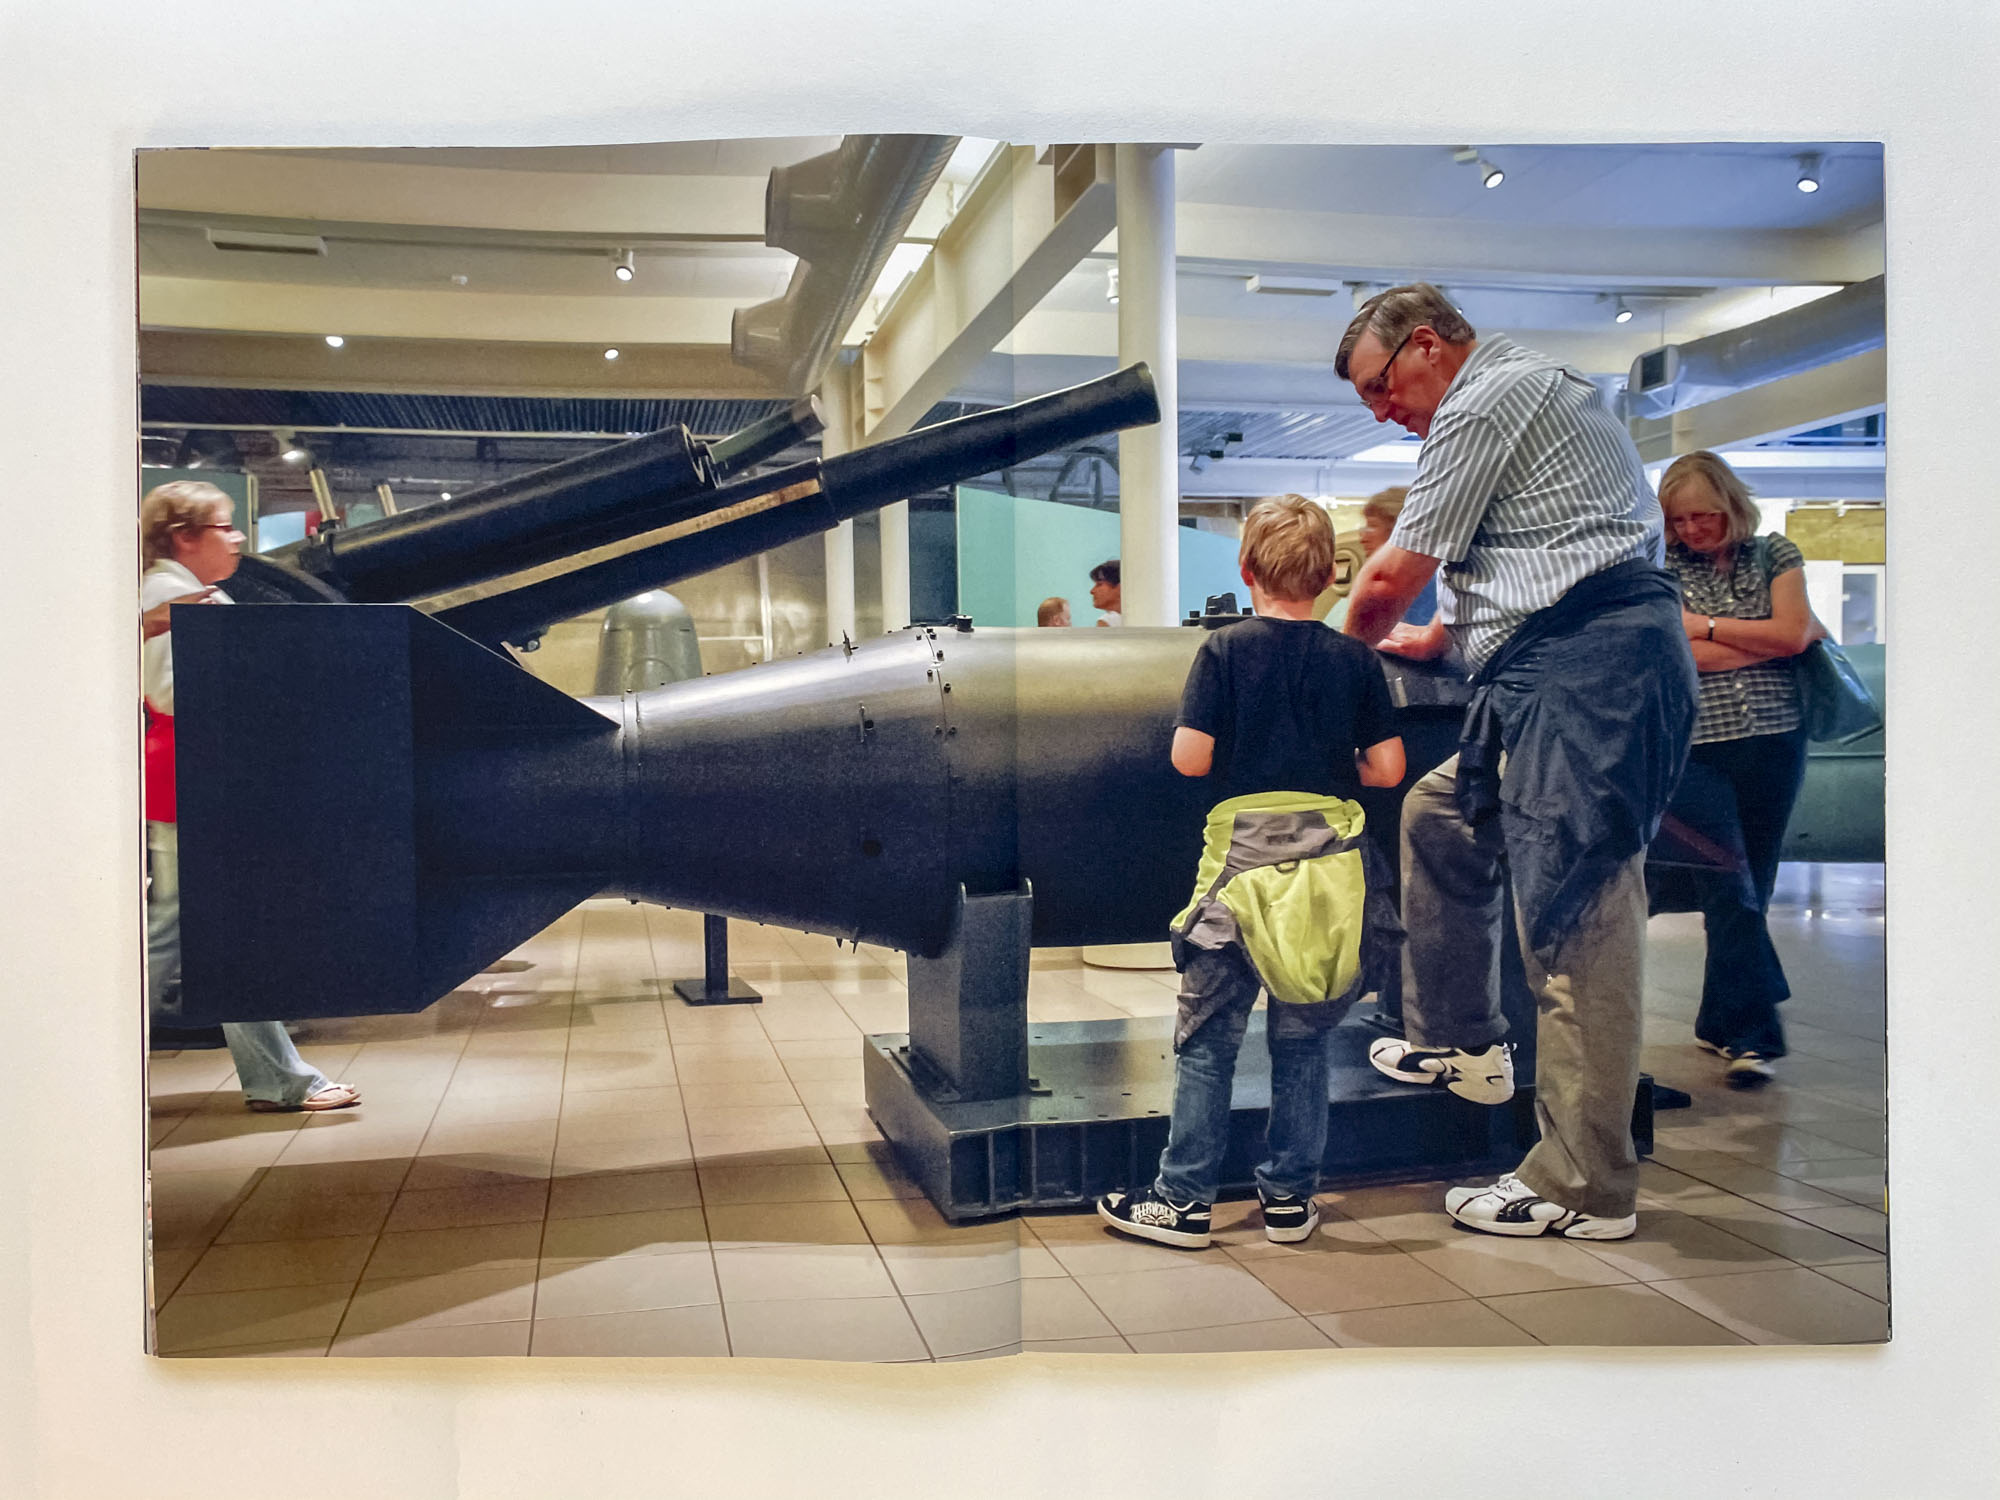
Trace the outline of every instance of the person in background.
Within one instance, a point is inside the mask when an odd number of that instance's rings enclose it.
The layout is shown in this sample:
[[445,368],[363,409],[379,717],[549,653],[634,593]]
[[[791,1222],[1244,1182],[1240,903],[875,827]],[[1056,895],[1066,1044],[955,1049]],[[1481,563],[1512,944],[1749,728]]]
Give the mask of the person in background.
[[[1370,1047],[1370,1062],[1387,1076],[1496,1105],[1514,1093],[1497,980],[1509,877],[1528,982],[1537,999],[1536,1143],[1516,1170],[1488,1186],[1449,1189],[1443,1206],[1460,1225],[1492,1234],[1613,1240],[1635,1233],[1638,1168],[1630,1124],[1639,1073],[1646,921],[1645,853],[1682,771],[1695,718],[1696,680],[1672,576],[1662,569],[1663,517],[1628,432],[1588,379],[1500,335],[1482,339],[1437,287],[1417,282],[1370,297],[1342,335],[1334,366],[1379,421],[1395,421],[1422,439],[1417,473],[1390,537],[1365,564],[1353,587],[1346,633],[1421,660],[1455,650],[1474,684],[1458,755],[1415,783],[1403,801],[1404,1040],[1383,1037]],[[1429,626],[1399,623],[1427,580],[1441,576],[1440,612]]]
[[[233,526],[233,501],[217,487],[196,481],[177,481],[154,488],[141,502],[143,678],[145,706],[145,795],[149,865],[147,975],[149,1012],[170,1021],[177,1011],[180,967],[177,816],[175,801],[174,680],[170,622],[155,631],[162,607],[181,602],[209,605],[232,602],[217,585],[235,572],[244,535]],[[332,1082],[302,1059],[280,1021],[224,1023],[222,1028],[248,1108],[259,1111],[320,1111],[358,1104],[360,1093],[350,1085]]]
[[1734,1088],[1760,1087],[1773,1076],[1772,1062],[1787,1051],[1776,1006],[1791,993],[1767,928],[1767,914],[1787,822],[1804,776],[1806,740],[1793,660],[1822,633],[1806,598],[1802,553],[1784,535],[1757,536],[1759,513],[1744,483],[1718,454],[1700,450],[1675,460],[1663,476],[1658,492],[1671,537],[1665,561],[1682,586],[1684,625],[1699,676],[1700,698],[1689,768],[1673,804],[1700,827],[1722,822],[1740,829],[1748,880],[1708,879],[1700,883],[1707,951],[1696,1035],[1698,1046],[1726,1060],[1725,1082]]
[[[1363,504],[1360,540],[1364,558],[1372,557],[1389,539],[1408,492],[1407,486],[1393,486],[1371,495]],[[1435,617],[1437,606],[1436,581],[1432,578],[1427,580],[1403,618],[1403,622],[1414,625],[1428,624]],[[1344,629],[1351,601],[1351,594],[1335,603],[1327,616],[1327,624],[1336,629]]]
[[1091,569],[1091,600],[1094,607],[1103,612],[1103,617],[1096,623],[1101,626],[1117,626],[1122,624],[1121,564],[1114,557]]
[[[1326,1033],[1345,1013],[1354,993],[1280,997],[1277,973],[1312,966],[1320,955],[1283,949],[1281,970],[1266,945],[1274,934],[1243,931],[1202,905],[1220,881],[1209,876],[1289,863],[1308,881],[1330,870],[1336,832],[1360,833],[1361,812],[1352,800],[1362,785],[1394,786],[1404,774],[1404,755],[1384,677],[1372,652],[1316,621],[1311,608],[1335,569],[1335,536],[1324,508],[1300,496],[1262,501],[1245,521],[1239,564],[1256,614],[1204,636],[1187,679],[1170,753],[1173,767],[1184,776],[1210,778],[1218,802],[1208,820],[1208,852],[1175,949],[1184,965],[1175,1033],[1176,1081],[1169,1135],[1154,1181],[1135,1191],[1106,1194],[1097,1213],[1114,1231],[1182,1248],[1206,1248],[1229,1132],[1235,1064],[1260,988],[1272,989],[1266,1036],[1271,1058],[1269,1157],[1255,1172],[1267,1239],[1284,1244],[1308,1239],[1318,1222],[1317,1192],[1329,1121]],[[1284,933],[1306,951],[1364,927],[1351,891],[1316,905],[1310,934]]]
[[1072,624],[1068,600],[1060,596],[1051,596],[1040,603],[1037,612],[1037,627],[1068,627]]

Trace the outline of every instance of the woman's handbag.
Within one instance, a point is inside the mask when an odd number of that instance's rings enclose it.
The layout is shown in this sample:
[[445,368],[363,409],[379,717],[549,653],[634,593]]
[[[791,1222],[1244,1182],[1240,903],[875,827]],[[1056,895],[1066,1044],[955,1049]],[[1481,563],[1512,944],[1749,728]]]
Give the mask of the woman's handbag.
[[1809,741],[1847,743],[1882,729],[1883,714],[1846,654],[1829,640],[1817,639],[1796,658],[1803,719]]
[[[1821,635],[1794,659],[1804,727],[1809,741],[1847,743],[1883,729],[1883,713],[1845,653],[1827,637],[1825,627],[1814,615],[1814,622]],[[1770,576],[1770,538],[1760,535],[1755,542],[1758,561],[1768,580]]]

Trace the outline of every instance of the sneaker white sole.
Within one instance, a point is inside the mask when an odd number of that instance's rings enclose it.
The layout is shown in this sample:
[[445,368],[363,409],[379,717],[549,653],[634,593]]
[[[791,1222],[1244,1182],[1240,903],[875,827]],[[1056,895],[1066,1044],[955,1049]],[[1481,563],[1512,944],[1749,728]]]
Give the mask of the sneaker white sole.
[[1097,1215],[1109,1227],[1124,1234],[1183,1249],[1206,1249],[1211,1244],[1212,1233],[1179,1231],[1159,1226],[1136,1223],[1118,1217],[1100,1203],[1097,1207]]
[[1316,1208],[1302,1225],[1290,1227],[1275,1227],[1266,1222],[1264,1232],[1268,1241],[1281,1244],[1302,1242],[1310,1238],[1321,1222]]
[[1480,1232],[1511,1237],[1536,1237],[1551,1233],[1568,1239],[1619,1240],[1631,1237],[1637,1230],[1636,1214],[1617,1219],[1585,1216],[1569,1212],[1562,1218],[1518,1221],[1499,1221],[1461,1215],[1457,1210],[1483,1193],[1481,1189],[1453,1189],[1446,1197],[1446,1212],[1460,1226]]
[[1459,1072],[1436,1072],[1428,1070],[1401,1070],[1388,1060],[1388,1054],[1397,1043],[1392,1038],[1390,1047],[1379,1041],[1371,1046],[1367,1057],[1378,1072],[1395,1081],[1426,1086],[1441,1083],[1452,1093],[1471,1102],[1489,1106],[1504,1103],[1511,1099],[1515,1091],[1512,1079],[1504,1074],[1467,1075]]

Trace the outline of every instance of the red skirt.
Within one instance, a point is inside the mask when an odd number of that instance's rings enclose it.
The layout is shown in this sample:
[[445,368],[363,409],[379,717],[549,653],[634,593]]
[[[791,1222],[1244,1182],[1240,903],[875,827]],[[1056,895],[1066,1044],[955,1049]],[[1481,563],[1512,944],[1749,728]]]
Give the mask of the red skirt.
[[177,821],[174,717],[153,711],[148,704],[145,711],[144,762],[144,806],[146,820],[172,823]]

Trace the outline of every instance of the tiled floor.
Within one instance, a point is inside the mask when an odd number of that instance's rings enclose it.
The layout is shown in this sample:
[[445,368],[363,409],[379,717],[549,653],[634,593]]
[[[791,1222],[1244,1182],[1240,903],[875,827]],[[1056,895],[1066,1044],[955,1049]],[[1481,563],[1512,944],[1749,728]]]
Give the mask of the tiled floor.
[[[766,995],[762,1006],[692,1010],[671,997],[668,981],[699,971],[698,917],[593,901],[421,1016],[314,1024],[303,1049],[327,1072],[365,1090],[361,1108],[311,1117],[247,1115],[224,1053],[155,1054],[151,1067],[158,1349],[176,1355],[724,1355],[930,1362],[1013,1351],[1145,1352],[1395,1345],[1791,1343],[1875,1340],[1887,1336],[1881,869],[1826,866],[1812,911],[1808,869],[1787,866],[1772,924],[1797,996],[1786,1007],[1794,1051],[1763,1093],[1732,1094],[1691,1040],[1701,952],[1698,918],[1657,918],[1651,930],[1646,1068],[1696,1096],[1692,1110],[1662,1115],[1636,1239],[1608,1244],[1498,1239],[1460,1231],[1441,1213],[1438,1182],[1325,1194],[1323,1231],[1306,1246],[1271,1246],[1241,1204],[1220,1206],[1218,1245],[1197,1254],[1111,1237],[1087,1211],[952,1228],[899,1172],[862,1106],[860,1035],[906,1027],[899,957],[771,928],[735,927],[734,968]],[[1030,1009],[1037,1021],[1170,1013],[1174,975],[1087,969],[1073,950],[1037,952]]]

